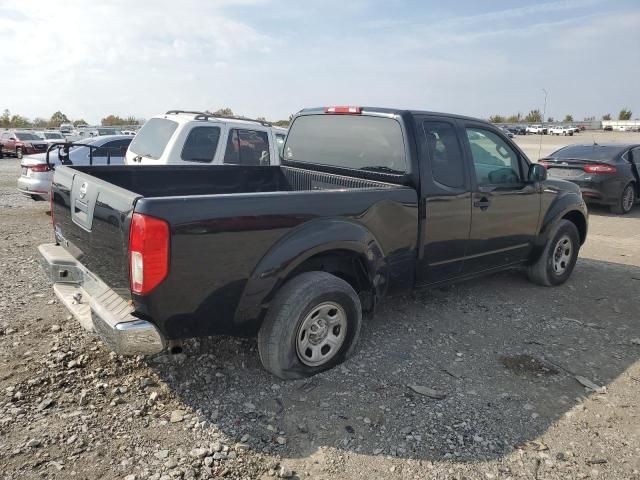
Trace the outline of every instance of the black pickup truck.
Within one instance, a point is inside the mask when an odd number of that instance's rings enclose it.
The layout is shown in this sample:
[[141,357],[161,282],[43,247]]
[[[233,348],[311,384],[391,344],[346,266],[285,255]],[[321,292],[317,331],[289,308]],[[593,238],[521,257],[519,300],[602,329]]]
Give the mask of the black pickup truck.
[[52,214],[56,243],[40,245],[43,264],[60,299],[87,329],[95,331],[112,350],[124,354],[154,354],[179,344],[181,339],[217,335],[258,336],[259,355],[266,369],[285,379],[312,375],[342,362],[355,349],[364,313],[372,313],[382,297],[417,287],[435,286],[509,268],[524,267],[533,282],[548,286],[561,284],[570,276],[587,233],[587,211],[578,187],[566,181],[547,179],[545,167],[531,162],[501,131],[484,121],[448,114],[375,108],[332,107],[300,111],[294,118],[283,151],[282,166],[56,166],[51,192]]

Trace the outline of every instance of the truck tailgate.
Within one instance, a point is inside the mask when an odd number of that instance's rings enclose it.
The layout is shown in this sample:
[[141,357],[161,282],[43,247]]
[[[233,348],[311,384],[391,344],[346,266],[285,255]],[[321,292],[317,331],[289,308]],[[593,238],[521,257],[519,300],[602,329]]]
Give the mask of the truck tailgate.
[[129,229],[132,212],[139,195],[67,166],[56,166],[52,184],[52,215],[56,240],[70,253],[89,270],[123,297],[130,298],[129,283],[128,247]]

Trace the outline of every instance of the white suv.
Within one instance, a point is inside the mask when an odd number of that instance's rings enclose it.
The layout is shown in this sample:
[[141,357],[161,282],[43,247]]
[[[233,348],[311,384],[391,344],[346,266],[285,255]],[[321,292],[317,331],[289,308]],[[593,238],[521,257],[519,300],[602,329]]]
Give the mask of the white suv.
[[223,117],[201,112],[170,110],[166,114],[156,116],[147,121],[134,138],[126,154],[125,163],[129,165],[154,165],[201,164],[279,165],[280,156],[287,130],[272,126],[268,122],[237,117]]

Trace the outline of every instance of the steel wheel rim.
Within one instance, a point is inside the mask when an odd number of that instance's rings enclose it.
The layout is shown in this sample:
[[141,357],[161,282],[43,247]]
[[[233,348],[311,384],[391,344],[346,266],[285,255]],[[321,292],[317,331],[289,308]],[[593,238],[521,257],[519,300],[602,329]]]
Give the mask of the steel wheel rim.
[[573,250],[572,240],[567,235],[563,235],[557,242],[553,252],[553,265],[554,273],[558,276],[563,275],[569,267]]
[[314,367],[326,364],[340,351],[345,341],[347,329],[347,316],[344,308],[333,302],[324,302],[311,309],[298,329],[296,337],[296,349],[299,360],[305,365]]
[[622,204],[624,211],[629,211],[633,207],[634,199],[634,192],[633,187],[629,186],[624,190]]

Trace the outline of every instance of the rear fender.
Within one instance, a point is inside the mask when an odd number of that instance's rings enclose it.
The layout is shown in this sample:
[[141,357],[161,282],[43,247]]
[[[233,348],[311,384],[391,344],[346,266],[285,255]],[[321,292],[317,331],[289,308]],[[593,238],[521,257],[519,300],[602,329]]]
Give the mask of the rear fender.
[[384,295],[388,281],[388,270],[384,254],[378,242],[370,231],[360,224],[344,219],[329,218],[307,222],[290,232],[273,246],[258,263],[246,285],[236,313],[236,323],[242,323],[257,319],[266,308],[277,291],[292,272],[310,258],[320,254],[335,251],[347,251],[356,254],[363,262],[368,279],[373,286],[377,297]]

